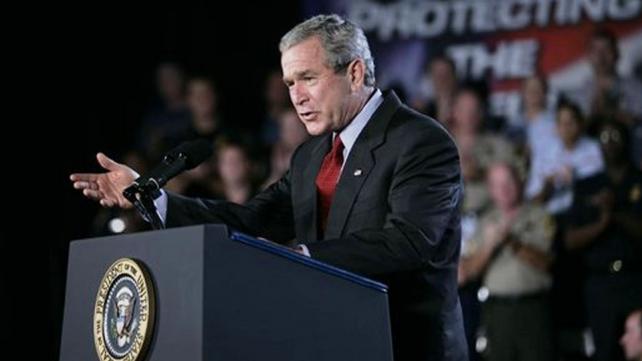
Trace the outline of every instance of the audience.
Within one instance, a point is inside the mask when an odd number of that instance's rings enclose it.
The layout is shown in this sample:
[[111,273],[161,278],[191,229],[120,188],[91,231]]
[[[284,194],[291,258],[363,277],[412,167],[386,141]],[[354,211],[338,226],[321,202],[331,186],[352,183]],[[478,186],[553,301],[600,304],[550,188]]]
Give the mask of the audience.
[[[617,72],[618,46],[612,34],[601,29],[592,35],[587,50],[592,72],[581,88],[564,93],[555,110],[549,106],[549,95],[561,89],[548,89],[547,79],[541,73],[525,78],[521,84],[521,111],[500,129],[488,116],[486,98],[478,89],[460,85],[454,61],[443,55],[433,57],[426,69],[430,97],[414,102],[416,109],[436,118],[450,131],[458,146],[465,190],[462,212],[462,251],[459,272],[460,294],[471,360],[642,360],[641,310],[642,306],[642,129],[642,87],[638,79],[621,77]],[[161,62],[156,71],[156,97],[141,121],[139,141],[122,157],[124,162],[144,171],[158,162],[166,151],[184,141],[202,137],[214,143],[216,151],[212,158],[194,169],[174,178],[166,187],[176,192],[192,196],[224,199],[241,204],[285,174],[294,151],[308,136],[291,104],[279,70],[269,71],[265,78],[263,114],[250,132],[240,132],[223,120],[220,95],[215,84],[208,77],[187,77],[179,64]],[[149,230],[149,226],[133,212],[100,211],[93,221],[96,235]],[[248,121],[241,112],[233,122]]]

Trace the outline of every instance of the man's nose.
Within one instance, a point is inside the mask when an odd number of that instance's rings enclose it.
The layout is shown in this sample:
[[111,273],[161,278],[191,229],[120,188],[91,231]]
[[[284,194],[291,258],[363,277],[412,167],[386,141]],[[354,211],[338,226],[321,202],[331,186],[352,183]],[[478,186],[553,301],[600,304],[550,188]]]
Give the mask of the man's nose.
[[309,97],[304,87],[303,87],[299,84],[295,84],[291,86],[290,92],[290,96],[292,101],[294,105],[302,105],[309,100]]

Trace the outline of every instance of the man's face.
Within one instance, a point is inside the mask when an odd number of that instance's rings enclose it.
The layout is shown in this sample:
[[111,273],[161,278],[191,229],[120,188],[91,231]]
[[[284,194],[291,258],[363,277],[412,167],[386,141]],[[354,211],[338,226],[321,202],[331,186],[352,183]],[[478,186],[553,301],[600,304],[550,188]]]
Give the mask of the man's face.
[[623,348],[627,360],[638,360],[642,359],[642,331],[640,327],[640,317],[642,317],[642,312],[635,312],[627,318],[625,325],[625,331],[619,342]]
[[197,115],[205,116],[214,113],[216,106],[216,95],[211,85],[204,81],[200,80],[192,80],[188,86],[188,104],[190,111]]
[[289,110],[282,113],[279,119],[280,139],[279,141],[288,149],[294,149],[308,138],[308,134],[305,128],[299,120],[297,113],[294,111]]
[[227,146],[220,151],[218,155],[218,168],[219,174],[224,183],[239,183],[244,181],[249,177],[250,165],[243,150],[236,146]]
[[354,110],[351,98],[354,88],[347,73],[337,73],[327,65],[326,55],[320,41],[317,37],[312,37],[297,44],[282,53],[281,62],[284,81],[288,87],[291,100],[301,121],[302,121],[310,135],[319,135],[331,131],[338,131],[348,124],[356,114],[358,109]]
[[591,41],[589,52],[589,59],[594,69],[599,73],[608,73],[612,72],[615,68],[616,62],[616,55],[611,46],[609,40],[602,38],[596,38]]
[[544,86],[541,80],[536,77],[531,77],[524,81],[522,90],[523,96],[525,102],[528,106],[537,108],[541,108],[545,107],[546,96]]
[[611,125],[606,124],[608,125],[604,125],[599,133],[599,139],[602,150],[607,162],[616,162],[620,160],[624,154],[624,134],[617,128]]
[[562,141],[566,144],[574,144],[579,137],[581,130],[579,120],[575,118],[574,112],[568,109],[563,108],[558,111],[557,118],[557,125],[558,133]]
[[489,168],[487,178],[488,186],[490,195],[496,206],[502,209],[511,208],[519,202],[520,190],[520,186],[508,167],[503,164],[494,164]]
[[433,62],[430,66],[430,72],[432,81],[436,91],[441,94],[445,94],[449,93],[453,91],[456,85],[456,80],[455,75],[452,68],[450,64],[442,60],[438,60]]
[[464,130],[468,132],[476,132],[481,123],[482,112],[480,103],[477,97],[472,92],[462,92],[456,97],[453,109],[453,115],[456,125],[460,130]]

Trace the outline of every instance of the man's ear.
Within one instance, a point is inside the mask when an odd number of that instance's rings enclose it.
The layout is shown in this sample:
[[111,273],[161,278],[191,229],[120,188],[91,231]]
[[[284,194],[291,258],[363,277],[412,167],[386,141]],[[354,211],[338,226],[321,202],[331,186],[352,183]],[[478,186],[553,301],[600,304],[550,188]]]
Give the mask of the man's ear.
[[355,59],[349,63],[346,71],[351,84],[351,88],[354,92],[359,89],[364,85],[365,77],[365,65],[362,59]]

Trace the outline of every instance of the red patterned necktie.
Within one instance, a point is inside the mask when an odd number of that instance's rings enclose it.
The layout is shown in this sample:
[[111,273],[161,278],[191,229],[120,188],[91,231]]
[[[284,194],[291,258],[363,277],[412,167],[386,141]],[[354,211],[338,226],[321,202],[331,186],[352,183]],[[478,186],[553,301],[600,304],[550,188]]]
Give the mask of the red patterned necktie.
[[328,216],[332,200],[342,167],[343,161],[343,152],[344,146],[339,136],[336,134],[331,151],[325,156],[315,182],[317,188],[318,200],[318,224],[321,235],[325,230]]

